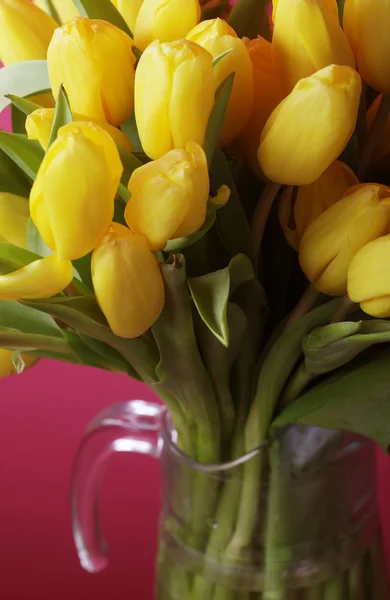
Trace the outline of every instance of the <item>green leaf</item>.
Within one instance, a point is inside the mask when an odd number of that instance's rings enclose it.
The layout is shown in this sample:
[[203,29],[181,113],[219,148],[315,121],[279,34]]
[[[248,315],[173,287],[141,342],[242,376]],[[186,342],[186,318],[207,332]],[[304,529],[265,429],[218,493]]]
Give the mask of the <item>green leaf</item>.
[[17,108],[26,115],[30,114],[36,110],[42,107],[41,106],[25,98],[21,97],[11,94],[7,94],[6,97],[11,101],[12,105]]
[[20,351],[16,350],[12,352],[12,360],[15,370],[17,374],[21,374],[25,369],[25,363],[21,354]]
[[239,254],[231,260],[229,266],[224,269],[198,277],[188,279],[188,284],[196,307],[202,319],[209,329],[224,346],[229,347],[229,330],[227,320],[227,309],[229,298],[240,285],[254,278],[253,266],[247,257],[243,254]]
[[45,336],[63,338],[62,331],[52,317],[26,305],[13,301],[0,300],[0,327],[7,328],[11,328],[25,334],[38,334]]
[[118,188],[117,192],[121,199],[127,204],[131,197],[131,195],[128,189],[121,183],[120,183],[118,187]]
[[14,106],[12,104],[11,109],[11,116],[12,132],[19,134],[26,134],[26,130],[25,125],[26,117],[23,112],[22,112]]
[[4,151],[0,150],[0,192],[4,192],[11,193],[28,198],[31,190],[31,182],[25,174],[12,160]]
[[210,170],[210,181],[213,190],[218,190],[221,186],[225,185],[229,188],[231,193],[229,200],[226,205],[219,209],[217,213],[217,226],[220,238],[222,242],[232,256],[242,253],[252,260],[251,232],[235,183],[228,161],[223,151],[218,148],[215,153]]
[[[220,85],[217,90],[214,106],[211,112],[206,130],[204,142],[204,149],[209,165],[212,163],[213,157],[218,144],[218,140],[221,132],[226,112],[232,91],[235,73],[231,73]],[[222,54],[226,55],[226,52]]]
[[213,59],[212,64],[213,68],[215,69],[218,64],[229,54],[231,53],[232,49],[232,48],[229,49],[223,52]]
[[268,19],[268,14],[269,0],[237,0],[231,11],[228,22],[236,32],[239,38],[246,36],[252,39],[260,35],[269,40],[271,39],[270,29]]
[[67,124],[72,122],[72,113],[70,107],[68,98],[65,89],[61,83],[58,94],[52,126],[48,142],[47,149],[50,147],[57,137],[58,132],[61,127]]
[[38,229],[33,221],[30,216],[28,223],[27,230],[27,249],[33,252],[40,257],[45,257],[51,255],[53,252],[45,243],[42,238]]
[[82,16],[92,19],[99,19],[107,21],[113,25],[114,25],[131,37],[133,37],[131,32],[124,19],[111,1],[112,0],[73,0],[74,5]]
[[144,164],[134,155],[134,154],[123,148],[119,146],[117,146],[120,156],[123,167],[123,171],[121,181],[122,184],[127,187],[130,178],[133,172],[138,168]]
[[102,343],[95,340],[95,346],[86,342],[87,337],[84,339],[80,336],[71,332],[64,331],[64,335],[68,342],[70,347],[80,364],[110,371],[129,374],[129,368],[120,355],[116,355],[114,350],[112,350],[116,359],[112,360],[108,351],[105,356],[102,356],[101,352],[95,352],[98,344],[102,347],[106,346]]
[[40,258],[38,255],[22,248],[8,243],[0,243],[0,275],[6,274],[23,267],[28,264]]
[[7,96],[12,95],[23,97],[35,94],[43,93],[51,90],[47,68],[47,64],[46,60],[35,60],[31,61],[26,61],[3,67],[0,71],[0,113],[12,102]]
[[90,253],[78,259],[72,261],[73,265],[79,274],[81,280],[84,285],[86,285],[89,290],[93,290],[92,276],[91,271],[91,263],[92,253]]
[[282,412],[272,423],[272,430],[294,423],[298,423],[357,433],[378,442],[386,451],[390,451],[390,348],[386,348],[366,363],[344,369],[324,382],[316,386],[299,398]]
[[31,334],[20,332],[14,329],[8,328],[4,328],[0,326],[0,347],[6,349],[27,352],[31,350],[46,350],[67,354],[72,351],[65,339],[46,335],[36,334]]
[[131,143],[134,149],[134,152],[139,153],[143,152],[142,144],[139,137],[138,130],[135,118],[135,113],[133,113],[128,120],[123,123],[120,127],[123,133],[127,136]]
[[134,376],[139,379],[136,373],[132,371],[128,364],[124,360],[121,354],[107,344],[91,337],[80,333],[79,337],[84,343],[87,346],[96,354],[104,359],[105,363],[110,365],[110,370],[118,372],[125,372],[134,378]]
[[29,141],[26,135],[18,134],[13,134],[0,131],[0,149],[4,151],[13,161],[17,165],[23,170],[30,179],[34,180],[36,176],[44,156],[44,151],[38,142],[30,140]]
[[200,230],[188,236],[171,240],[168,241],[164,249],[165,252],[170,252],[179,250],[187,247],[193,244],[203,237],[211,228],[215,222],[216,218],[216,212],[214,209],[206,218],[205,222]]

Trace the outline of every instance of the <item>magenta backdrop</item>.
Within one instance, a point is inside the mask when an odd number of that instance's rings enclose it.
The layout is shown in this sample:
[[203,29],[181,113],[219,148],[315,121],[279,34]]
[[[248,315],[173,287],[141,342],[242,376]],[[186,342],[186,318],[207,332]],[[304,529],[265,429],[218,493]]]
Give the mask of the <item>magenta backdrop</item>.
[[[143,385],[122,376],[91,369],[42,360],[37,366],[20,376],[15,376],[0,381],[0,599],[9,600],[80,600],[88,599],[152,600],[159,500],[159,465],[150,458],[121,455],[112,460],[105,479],[102,497],[102,517],[107,539],[112,550],[110,567],[103,573],[92,576],[84,573],[78,563],[71,536],[69,504],[69,483],[72,460],[85,427],[95,414],[112,403],[136,398],[153,399],[151,392]],[[390,566],[390,460],[379,451],[378,456],[381,504]],[[8,127],[8,115],[1,115],[0,126]]]

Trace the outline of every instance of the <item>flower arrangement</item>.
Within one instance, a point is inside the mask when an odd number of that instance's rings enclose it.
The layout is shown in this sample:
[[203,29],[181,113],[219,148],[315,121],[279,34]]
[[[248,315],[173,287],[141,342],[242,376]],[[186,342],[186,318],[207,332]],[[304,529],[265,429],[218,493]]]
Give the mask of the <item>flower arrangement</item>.
[[[390,51],[390,5],[383,0],[274,0],[271,18],[267,0],[238,0],[232,10],[224,1],[163,0],[0,0],[0,58],[6,66],[0,71],[0,110],[11,104],[13,133],[0,132],[0,375],[22,371],[41,356],[123,373],[148,384],[167,405],[181,453],[202,465],[235,461],[267,444],[267,452],[242,467],[239,494],[231,494],[228,482],[218,492],[216,502],[209,502],[199,480],[192,525],[182,535],[182,542],[229,565],[251,555],[262,493],[269,490],[260,542],[263,554],[261,589],[242,590],[231,573],[231,588],[210,583],[205,575],[185,575],[175,566],[167,579],[168,598],[228,600],[383,600],[388,597],[385,568],[380,564],[380,543],[376,534],[353,560],[294,587],[283,567],[300,535],[288,524],[296,518],[286,507],[275,516],[284,456],[296,457],[297,443],[287,433],[297,431],[307,464],[321,466],[324,454],[342,442],[338,431],[363,436],[390,448],[390,186]],[[315,539],[326,534],[316,515],[330,500],[332,486],[325,480],[320,505],[312,506],[310,494],[298,504]],[[217,534],[209,538],[200,524],[219,514]],[[319,446],[312,438],[313,427],[331,430]]]

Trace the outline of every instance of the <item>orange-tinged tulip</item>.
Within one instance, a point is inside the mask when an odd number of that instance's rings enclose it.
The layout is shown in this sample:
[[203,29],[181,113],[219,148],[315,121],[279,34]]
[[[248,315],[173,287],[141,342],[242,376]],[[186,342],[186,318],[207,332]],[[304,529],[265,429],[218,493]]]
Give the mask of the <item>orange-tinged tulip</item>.
[[329,65],[335,64],[345,66],[355,67],[355,61],[352,50],[335,14],[330,11],[323,0],[278,0],[272,44],[277,68],[279,72],[286,92],[290,92],[300,79],[304,78]]
[[[54,108],[50,109],[42,108],[35,111],[27,117],[25,125],[29,139],[38,140],[42,147],[46,150],[49,140],[55,112]],[[76,113],[71,116],[74,122],[82,121],[87,122],[89,121],[94,122],[107,132],[113,139],[116,144],[120,147],[131,152],[134,150],[129,140],[121,130],[103,121],[94,121],[83,115]]]
[[46,153],[32,188],[30,196],[30,208],[32,218],[46,244],[62,258],[72,260],[82,257],[94,249],[109,227],[114,213],[114,201],[123,168],[117,148],[110,135],[96,124],[91,123],[75,122],[61,128],[56,139]]
[[270,115],[277,106],[283,100],[283,94],[274,62],[271,43],[261,37],[259,37],[253,40],[247,41],[247,47],[252,64],[253,69],[254,89],[254,105],[248,122],[234,144],[235,149],[255,173],[259,174],[259,167],[257,159],[257,152],[262,131]]
[[133,111],[135,55],[132,50],[134,41],[121,30],[106,21],[80,18],[70,21],[56,30],[49,47],[47,59],[50,80],[54,96],[57,96],[60,85],[63,84],[68,95],[72,111],[82,114],[97,121],[106,121],[114,125],[119,125],[126,121]]
[[134,38],[136,46],[144,51],[150,43],[156,40],[163,42],[171,42],[185,38],[188,33],[198,22],[200,18],[200,6],[198,0],[143,0],[136,19],[134,31]]
[[189,142],[184,150],[172,150],[162,157],[135,170],[130,179],[128,188],[132,196],[125,209],[125,218],[128,225],[133,232],[145,236],[151,249],[156,250],[164,248],[169,239],[187,236],[197,231],[203,224],[206,217],[207,202],[209,194],[209,177],[206,157],[204,152],[200,146],[194,142]]
[[6,65],[28,60],[33,60],[46,59],[47,50],[54,31],[57,26],[56,22],[47,14],[28,0],[0,0],[0,60]]
[[206,128],[215,99],[212,57],[204,48],[188,40],[182,40],[177,42],[167,43],[153,42],[142,54],[136,71],[135,88],[135,115],[140,139],[145,153],[155,160],[174,148],[183,149],[190,140],[203,145]]
[[116,7],[123,17],[131,31],[134,32],[135,24],[138,13],[142,4],[143,0],[111,0],[115,7]]
[[380,318],[390,318],[390,235],[386,235],[370,242],[361,249],[354,257],[349,265],[348,274],[348,295],[353,302],[359,303],[363,311],[372,316]]
[[331,206],[340,200],[350,187],[360,184],[359,180],[353,171],[344,163],[336,160],[315,182],[309,185],[299,187],[295,190],[291,187],[286,188],[281,195],[279,206],[279,219],[286,238],[291,247],[298,250],[300,241],[304,233],[309,226],[314,221]]
[[[0,349],[0,379],[17,373],[13,359],[13,351],[1,348]],[[22,353],[20,356],[23,361],[26,369],[36,363],[38,359],[37,357]]]
[[187,38],[203,47],[215,58],[225,52],[230,51],[214,68],[215,90],[232,73],[234,73],[233,87],[226,113],[221,135],[219,142],[222,147],[226,147],[243,129],[251,114],[253,106],[253,70],[248,51],[243,41],[239,39],[233,29],[222,19],[213,19],[201,23],[187,34]]
[[107,319],[112,331],[118,336],[128,338],[135,338],[146,332],[158,318],[164,306],[164,286],[158,262],[149,248],[146,239],[142,236],[133,233],[123,226],[113,222],[110,230],[93,253],[92,260],[92,276],[95,293],[100,306]]
[[348,269],[352,259],[367,243],[390,232],[390,188],[377,184],[363,184],[354,187],[338,202],[325,211],[306,230],[301,240],[299,248],[299,258],[302,269],[317,290],[330,295],[344,295],[347,291],[347,279]]
[[343,27],[355,56],[357,56],[358,40],[358,24],[357,19],[356,0],[346,0],[344,5],[343,16]]
[[26,248],[27,227],[29,218],[29,203],[27,199],[23,197],[8,193],[0,192],[0,242],[4,242],[12,244],[19,247]]
[[361,93],[361,80],[357,72],[349,67],[332,65],[321,70],[313,75],[298,82],[291,94],[285,98],[272,113],[263,130],[258,151],[258,161],[264,173],[270,180],[287,185],[306,185],[314,182],[335,161],[345,148],[355,128]]

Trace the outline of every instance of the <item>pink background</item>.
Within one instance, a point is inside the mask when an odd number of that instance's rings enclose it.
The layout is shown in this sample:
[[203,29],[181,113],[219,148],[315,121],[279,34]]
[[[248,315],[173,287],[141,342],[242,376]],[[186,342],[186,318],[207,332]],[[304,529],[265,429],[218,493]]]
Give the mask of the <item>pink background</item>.
[[[144,386],[119,375],[42,360],[37,366],[22,375],[0,380],[0,597],[5,600],[79,600],[87,598],[125,600],[152,600],[157,523],[159,506],[159,465],[150,458],[123,455],[113,458],[105,477],[102,501],[102,516],[105,533],[112,552],[110,567],[103,573],[92,576],[82,571],[78,563],[71,536],[69,502],[69,483],[72,460],[85,427],[94,415],[110,404],[135,398],[152,399],[152,393]],[[380,495],[389,559],[390,555],[390,461],[379,452]],[[7,123],[3,115],[0,125],[5,128]]]

